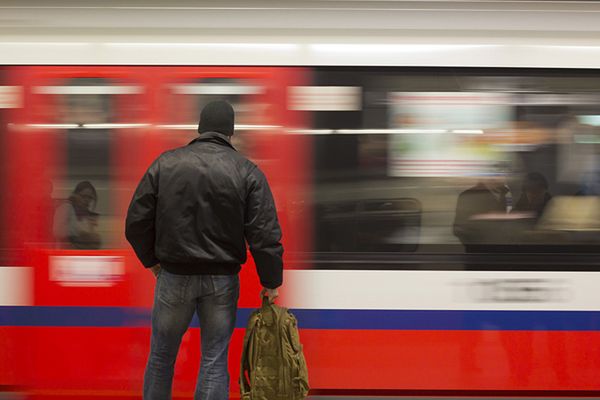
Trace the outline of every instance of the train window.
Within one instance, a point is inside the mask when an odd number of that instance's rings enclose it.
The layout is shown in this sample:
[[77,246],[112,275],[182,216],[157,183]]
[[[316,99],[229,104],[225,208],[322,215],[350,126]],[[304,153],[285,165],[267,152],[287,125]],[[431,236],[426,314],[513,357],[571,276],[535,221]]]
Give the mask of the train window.
[[202,78],[191,81],[181,81],[171,85],[172,100],[170,101],[167,115],[170,120],[169,126],[175,129],[182,128],[185,133],[178,139],[178,145],[188,142],[197,136],[196,129],[202,108],[211,101],[218,100],[228,101],[234,108],[236,116],[236,133],[232,138],[233,145],[240,151],[246,154],[253,154],[251,135],[255,128],[260,126],[266,110],[265,105],[256,100],[265,92],[265,87],[258,81],[230,78]]
[[321,85],[363,83],[363,107],[348,120],[333,112],[316,112],[314,128],[328,133],[314,136],[315,222],[314,248],[317,252],[424,253],[451,253],[591,251],[600,241],[600,89],[597,76],[547,72],[437,69],[426,72],[409,69],[323,69],[316,79]]
[[56,107],[48,109],[50,121],[54,122],[56,128],[65,132],[60,141],[64,150],[64,156],[50,173],[52,182],[52,196],[54,204],[54,213],[52,223],[52,235],[57,246],[62,248],[79,249],[98,249],[115,247],[120,233],[116,229],[120,225],[113,205],[114,191],[111,180],[111,154],[114,137],[112,130],[120,127],[119,120],[119,96],[139,93],[140,87],[124,85],[118,82],[102,78],[75,78],[62,81],[59,85],[34,88],[38,93],[53,96],[46,101]]

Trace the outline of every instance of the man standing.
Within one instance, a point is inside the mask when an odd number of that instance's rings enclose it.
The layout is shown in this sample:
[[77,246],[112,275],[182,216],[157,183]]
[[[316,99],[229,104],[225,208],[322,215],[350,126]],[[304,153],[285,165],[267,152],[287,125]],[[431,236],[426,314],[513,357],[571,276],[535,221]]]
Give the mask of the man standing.
[[170,400],[175,363],[182,336],[187,330],[194,313],[198,313],[201,329],[201,363],[195,395],[196,400],[220,400],[229,398],[229,378],[227,362],[229,342],[234,329],[239,289],[238,273],[246,258],[246,240],[249,245],[263,289],[261,293],[273,301],[278,294],[277,288],[282,284],[282,257],[281,232],[272,195],[265,176],[258,167],[236,151],[229,141],[234,131],[234,110],[226,101],[215,101],[206,105],[202,111],[198,131],[201,135],[186,146],[163,153],[148,169],[135,191],[127,214],[126,236],[143,265],[151,270],[157,278],[152,315],[151,349],[145,373],[143,399],[148,400]]

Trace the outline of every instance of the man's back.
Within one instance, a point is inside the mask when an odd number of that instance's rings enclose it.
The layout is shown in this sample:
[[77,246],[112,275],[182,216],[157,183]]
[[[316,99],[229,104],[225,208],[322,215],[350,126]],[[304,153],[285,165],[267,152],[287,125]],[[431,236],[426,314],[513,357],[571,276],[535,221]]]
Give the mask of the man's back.
[[282,283],[282,258],[281,233],[271,192],[263,172],[233,148],[225,135],[215,132],[206,132],[188,145],[162,154],[149,168],[136,190],[129,209],[126,224],[126,235],[144,266],[149,267],[159,263],[167,271],[177,274],[236,274],[246,259],[246,239],[256,262],[261,282],[265,288],[276,288]]
[[244,222],[245,204],[248,193],[246,183],[255,166],[227,145],[214,143],[221,139],[217,136],[213,136],[209,139],[196,140],[189,145],[164,154],[158,161],[158,193],[156,226],[157,230],[157,256],[161,261],[161,265],[168,270],[191,273],[201,265],[222,263],[238,265],[246,261],[246,254],[244,236]]

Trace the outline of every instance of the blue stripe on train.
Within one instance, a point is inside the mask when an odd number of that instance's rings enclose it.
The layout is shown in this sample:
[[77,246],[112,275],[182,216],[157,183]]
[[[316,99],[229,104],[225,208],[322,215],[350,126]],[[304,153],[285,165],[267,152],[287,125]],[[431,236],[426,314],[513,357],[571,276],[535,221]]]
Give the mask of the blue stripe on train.
[[[392,330],[525,330],[532,331],[553,330],[600,331],[600,311],[471,311],[449,310],[332,310],[298,309],[292,311],[298,319],[300,327],[305,329]],[[121,307],[42,306],[0,306],[0,326],[43,326],[66,327],[144,327],[150,325],[150,310],[141,308]],[[245,326],[252,309],[243,308],[238,310],[236,327],[241,328]],[[195,316],[191,326],[198,327],[198,322]]]

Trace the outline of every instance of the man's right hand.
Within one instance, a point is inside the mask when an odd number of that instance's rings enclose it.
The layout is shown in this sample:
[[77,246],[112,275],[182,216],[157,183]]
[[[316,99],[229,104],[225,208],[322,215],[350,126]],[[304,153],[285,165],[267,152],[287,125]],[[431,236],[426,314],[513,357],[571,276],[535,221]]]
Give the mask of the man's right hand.
[[275,289],[263,288],[261,291],[261,299],[266,296],[269,298],[269,301],[271,304],[274,303],[275,299],[279,296],[278,290],[276,287]]
[[157,278],[161,268],[160,264],[153,265],[150,269],[155,277],[156,278]]

